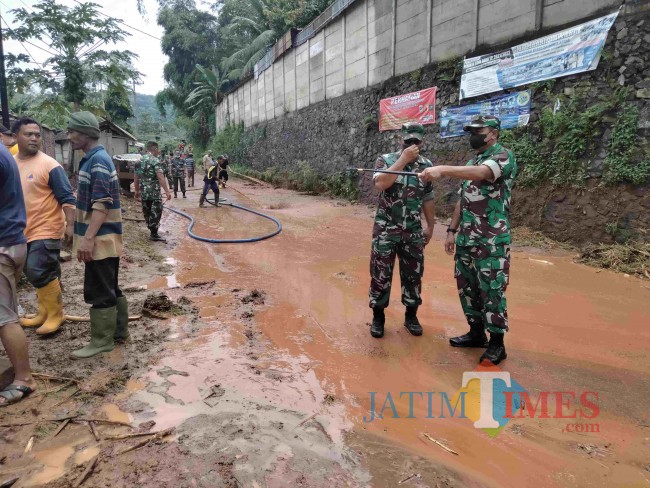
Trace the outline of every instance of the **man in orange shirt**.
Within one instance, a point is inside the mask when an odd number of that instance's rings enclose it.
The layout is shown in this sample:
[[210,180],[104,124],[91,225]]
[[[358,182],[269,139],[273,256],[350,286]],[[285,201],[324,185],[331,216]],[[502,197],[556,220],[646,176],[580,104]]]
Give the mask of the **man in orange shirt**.
[[6,146],[12,156],[16,155],[18,151],[18,145],[16,144],[16,140],[12,132],[3,125],[0,124],[0,138],[2,139],[2,143]]
[[19,150],[15,158],[19,169],[27,216],[25,235],[27,239],[27,257],[24,272],[31,284],[37,289],[38,303],[38,312],[34,318],[21,319],[21,326],[26,327],[37,327],[36,334],[49,334],[58,330],[64,320],[61,288],[60,283],[61,271],[59,260],[62,238],[72,241],[74,220],[75,200],[69,180],[64,170],[58,162],[41,151],[41,126],[36,120],[25,117],[15,121],[12,130],[16,138]]

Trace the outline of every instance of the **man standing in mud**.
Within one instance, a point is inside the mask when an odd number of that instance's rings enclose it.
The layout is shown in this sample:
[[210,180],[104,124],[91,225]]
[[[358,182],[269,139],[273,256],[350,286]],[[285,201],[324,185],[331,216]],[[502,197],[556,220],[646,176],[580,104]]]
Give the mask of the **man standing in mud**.
[[[470,134],[469,144],[478,154],[464,166],[437,166],[423,171],[419,178],[427,183],[444,176],[463,180],[460,189],[460,199],[455,208],[447,234],[444,251],[451,255],[455,252],[455,275],[462,308],[470,328],[467,334],[449,339],[453,347],[488,347],[479,360],[497,365],[507,357],[503,337],[508,328],[508,320],[505,294],[509,279],[511,237],[509,216],[511,191],[517,171],[514,154],[499,143],[500,119],[490,115],[478,115],[463,129]],[[488,344],[485,328],[490,332],[490,339]]]
[[155,141],[149,141],[146,145],[146,153],[139,162],[135,164],[134,178],[135,196],[136,201],[141,200],[144,217],[148,228],[150,232],[150,240],[155,241],[165,241],[158,233],[159,224],[162,214],[163,205],[161,195],[161,188],[164,189],[167,201],[171,200],[171,193],[168,186],[158,157],[159,153],[158,143]]
[[[421,302],[421,284],[424,268],[424,247],[431,239],[435,222],[434,195],[432,184],[423,182],[416,176],[390,174],[376,172],[373,176],[375,187],[381,191],[374,225],[370,265],[371,281],[369,296],[370,300],[369,304],[373,311],[371,330],[372,337],[383,338],[385,321],[385,310],[388,306],[389,302],[395,257],[399,258],[400,275],[402,292],[402,302],[406,308],[404,325],[411,334],[419,337],[424,332],[417,318],[417,311]],[[383,155],[378,158],[375,165],[376,170],[419,172],[432,166],[431,161],[419,155],[419,150],[424,134],[424,127],[417,123],[406,123],[401,128],[402,146],[400,151]],[[428,227],[423,231],[421,219],[423,211]]]
[[76,211],[75,209],[73,251],[79,262],[84,262],[84,282],[83,289],[84,301],[90,305],[90,341],[88,345],[72,352],[71,359],[83,359],[114,350],[115,341],[128,339],[128,302],[119,287],[119,262],[123,247],[122,232],[122,215],[120,203],[120,184],[113,161],[99,141],[99,122],[91,112],[84,111],[72,113],[68,125],[69,139],[73,150],[83,150],[84,156],[79,163]]
[[171,167],[173,182],[174,198],[177,198],[178,191],[180,183],[180,189],[184,198],[186,198],[185,177],[185,161],[178,152],[174,156],[171,163]]

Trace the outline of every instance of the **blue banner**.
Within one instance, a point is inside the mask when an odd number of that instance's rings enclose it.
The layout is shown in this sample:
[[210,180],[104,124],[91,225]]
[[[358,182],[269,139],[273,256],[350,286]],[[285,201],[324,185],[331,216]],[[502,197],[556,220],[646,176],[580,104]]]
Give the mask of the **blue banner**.
[[464,136],[463,126],[468,125],[474,115],[494,115],[500,119],[502,129],[524,126],[528,124],[530,113],[530,106],[531,96],[529,91],[521,91],[488,99],[481,102],[460,106],[446,107],[441,111],[440,126],[440,138]]

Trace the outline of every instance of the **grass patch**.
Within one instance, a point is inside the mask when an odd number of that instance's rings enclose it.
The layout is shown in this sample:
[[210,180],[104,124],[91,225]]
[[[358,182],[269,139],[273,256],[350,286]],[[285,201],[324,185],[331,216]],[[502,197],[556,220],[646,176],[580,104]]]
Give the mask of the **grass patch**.
[[518,246],[526,246],[539,248],[547,250],[559,248],[569,250],[575,249],[572,245],[554,240],[547,236],[542,231],[536,231],[524,226],[512,228],[512,243]]
[[650,279],[650,243],[630,242],[625,244],[605,244],[591,245],[582,250],[577,261],[591,266],[602,268],[637,276],[644,279]]

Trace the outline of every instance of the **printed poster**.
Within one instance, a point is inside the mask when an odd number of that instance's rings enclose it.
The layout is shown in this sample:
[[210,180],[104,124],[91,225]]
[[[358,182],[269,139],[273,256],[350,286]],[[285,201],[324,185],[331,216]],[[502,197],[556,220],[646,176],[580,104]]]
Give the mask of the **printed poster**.
[[379,127],[380,131],[400,129],[403,123],[411,121],[420,123],[424,125],[435,123],[436,119],[435,105],[437,87],[432,87],[426,89],[393,97],[380,100],[380,116]]
[[502,130],[527,125],[530,117],[530,109],[531,95],[529,90],[503,95],[479,102],[460,106],[446,107],[440,112],[440,137],[444,138],[461,136],[465,134],[463,127],[468,124],[475,115],[494,115],[500,119]]
[[464,59],[461,79],[460,100],[544,80],[592,70],[596,69],[609,31],[618,16],[617,12],[541,38],[515,46],[505,51]]

